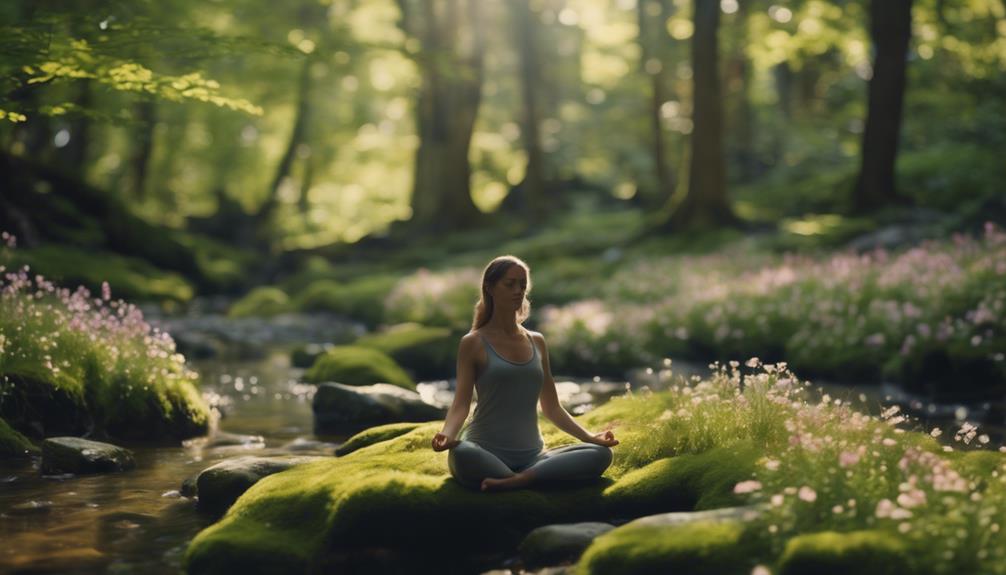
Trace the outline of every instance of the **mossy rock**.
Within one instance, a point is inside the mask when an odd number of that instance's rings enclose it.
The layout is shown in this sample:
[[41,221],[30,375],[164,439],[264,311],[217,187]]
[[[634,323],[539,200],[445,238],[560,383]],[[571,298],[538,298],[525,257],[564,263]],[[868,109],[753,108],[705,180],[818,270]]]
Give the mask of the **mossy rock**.
[[117,381],[107,374],[94,369],[86,357],[79,370],[66,369],[54,374],[38,364],[11,362],[4,365],[3,375],[15,384],[12,391],[0,400],[0,415],[19,429],[32,429],[44,436],[63,435],[81,435],[90,430],[113,438],[149,441],[179,440],[205,434],[209,426],[210,408],[192,382],[157,379],[152,384],[130,385],[128,381]]
[[12,428],[2,419],[0,419],[0,459],[8,459],[26,457],[38,454],[39,450],[30,440]]
[[[664,467],[629,463],[635,453],[625,447],[614,448],[615,460],[599,481],[554,489],[548,486],[490,495],[463,487],[448,474],[447,452],[433,452],[429,441],[443,424],[433,421],[407,430],[387,426],[366,432],[360,439],[371,443],[343,457],[305,465],[264,478],[239,498],[221,521],[200,533],[191,543],[185,560],[188,573],[238,571],[250,573],[303,572],[326,563],[326,557],[360,548],[392,548],[401,552],[429,553],[428,549],[441,549],[444,539],[475,554],[513,550],[529,531],[542,525],[604,520],[611,517],[629,517],[651,497],[648,513],[692,509],[697,501],[726,501],[732,493],[733,482],[697,482],[698,471],[661,477]],[[650,434],[649,422],[663,409],[658,401],[651,405],[615,400],[578,418],[590,430],[614,424],[624,447],[647,440]],[[756,454],[737,460],[738,450],[718,449],[689,457],[688,469],[705,470],[709,478],[717,475],[710,470],[717,466],[740,481],[754,471],[747,463]],[[541,426],[548,447],[555,447],[573,440],[549,425]],[[692,493],[688,499],[670,497],[667,493],[648,488],[658,482],[662,489]]]
[[364,447],[392,439],[410,432],[425,424],[419,423],[406,422],[404,423],[395,423],[376,426],[366,429],[352,436],[336,449],[335,453],[339,456],[344,456]]
[[393,326],[380,333],[366,335],[357,340],[354,345],[374,348],[386,353],[419,380],[448,379],[453,375],[456,369],[456,353],[460,336],[456,336],[450,329],[442,327],[434,327],[413,323],[406,323]]
[[850,573],[867,571],[875,575],[906,575],[916,572],[911,565],[906,545],[893,534],[880,531],[860,531],[845,533],[828,531],[794,537],[788,542],[779,562],[779,575],[842,575]]
[[756,562],[756,558],[763,554],[760,543],[748,534],[743,523],[735,521],[715,521],[656,527],[628,525],[616,529],[596,539],[586,551],[578,564],[577,573],[583,575],[618,573],[622,575],[661,575],[671,573],[686,573],[692,575],[749,575]]
[[289,311],[290,307],[290,298],[283,290],[272,286],[262,286],[254,289],[232,305],[228,311],[229,317],[270,316]]
[[[951,341],[945,343],[931,342],[921,345],[906,357],[899,355],[888,362],[883,369],[888,376],[900,381],[910,390],[931,395],[938,399],[963,401],[981,399],[1006,393],[1006,367],[993,359],[985,348],[977,348],[968,342]],[[992,348],[1001,349],[1006,345],[1006,337],[990,343]]]
[[384,301],[399,279],[397,276],[377,275],[344,282],[327,279],[314,281],[295,295],[293,307],[301,311],[329,311],[357,319],[372,325],[380,323],[384,317]]
[[412,390],[416,388],[414,381],[392,358],[378,350],[359,346],[335,346],[316,359],[315,363],[305,374],[305,380],[311,383],[334,382],[350,385],[369,385],[377,383],[386,383]]

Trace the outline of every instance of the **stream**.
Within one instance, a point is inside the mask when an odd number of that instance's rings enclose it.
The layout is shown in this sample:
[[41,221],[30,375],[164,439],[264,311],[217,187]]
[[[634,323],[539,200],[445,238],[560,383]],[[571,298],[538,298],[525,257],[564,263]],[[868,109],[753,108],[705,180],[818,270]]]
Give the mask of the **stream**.
[[[314,387],[299,383],[300,370],[290,367],[287,353],[279,351],[288,341],[276,341],[264,336],[253,359],[218,358],[190,361],[190,366],[200,373],[203,395],[221,412],[216,435],[190,440],[179,446],[120,445],[132,449],[137,465],[132,471],[91,475],[40,476],[40,457],[27,461],[0,461],[0,573],[112,573],[179,574],[188,541],[216,519],[196,510],[195,501],[179,494],[182,481],[219,461],[238,455],[329,455],[346,436],[315,436],[311,406]],[[666,373],[643,369],[630,373],[628,382],[562,379],[558,386],[560,398],[572,414],[579,414],[611,397],[647,386],[655,390],[667,384]],[[875,413],[886,400],[904,400],[909,411],[914,400],[894,397],[890,389],[874,386],[825,385],[832,397],[844,397]],[[425,400],[445,406],[453,396],[446,381],[421,383],[418,390]],[[961,415],[960,406],[931,406],[918,403],[919,411],[946,425]],[[674,360],[674,374],[708,374],[707,368]],[[1003,441],[1003,425],[983,426],[998,444]]]

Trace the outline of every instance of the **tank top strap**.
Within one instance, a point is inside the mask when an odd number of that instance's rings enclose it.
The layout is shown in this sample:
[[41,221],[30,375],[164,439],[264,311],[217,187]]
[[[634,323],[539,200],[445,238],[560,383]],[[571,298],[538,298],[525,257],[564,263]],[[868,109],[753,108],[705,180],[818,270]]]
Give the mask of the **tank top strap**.
[[514,362],[501,356],[482,334],[478,333],[479,337],[483,343],[483,347],[486,349],[489,360],[494,356],[498,359],[508,364],[515,365],[522,365],[530,363],[538,357],[538,351],[529,331],[525,329],[524,334],[532,347],[532,357],[525,362]]

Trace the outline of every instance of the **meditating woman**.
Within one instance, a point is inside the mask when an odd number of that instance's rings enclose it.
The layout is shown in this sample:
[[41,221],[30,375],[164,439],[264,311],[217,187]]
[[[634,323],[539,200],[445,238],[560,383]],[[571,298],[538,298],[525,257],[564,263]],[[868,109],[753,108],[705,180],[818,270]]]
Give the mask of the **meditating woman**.
[[[611,447],[618,444],[611,430],[593,434],[580,426],[559,403],[545,341],[540,333],[530,331],[521,326],[529,314],[530,270],[523,261],[513,256],[500,256],[491,261],[483,271],[480,300],[476,305],[472,330],[461,339],[458,351],[456,392],[441,432],[431,440],[434,451],[450,450],[448,461],[451,474],[462,484],[485,491],[515,489],[537,482],[581,481],[599,477],[612,461]],[[545,451],[538,426],[536,403],[540,401],[544,415],[562,430],[583,442]],[[473,390],[477,389],[477,405],[471,422],[458,434],[469,414]]]

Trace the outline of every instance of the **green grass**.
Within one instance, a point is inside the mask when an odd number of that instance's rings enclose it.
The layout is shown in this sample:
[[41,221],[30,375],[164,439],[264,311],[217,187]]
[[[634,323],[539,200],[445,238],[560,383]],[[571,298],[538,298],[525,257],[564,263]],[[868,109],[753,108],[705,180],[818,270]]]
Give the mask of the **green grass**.
[[76,431],[87,422],[96,434],[106,433],[114,437],[161,440],[170,438],[179,439],[204,433],[209,423],[209,408],[197,390],[197,374],[188,369],[169,335],[147,325],[140,310],[122,300],[112,300],[108,292],[93,298],[85,287],[72,292],[22,271],[5,275],[0,303],[0,410],[12,426],[24,428],[40,417],[54,428]]

